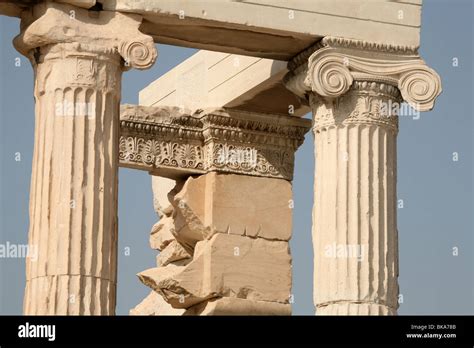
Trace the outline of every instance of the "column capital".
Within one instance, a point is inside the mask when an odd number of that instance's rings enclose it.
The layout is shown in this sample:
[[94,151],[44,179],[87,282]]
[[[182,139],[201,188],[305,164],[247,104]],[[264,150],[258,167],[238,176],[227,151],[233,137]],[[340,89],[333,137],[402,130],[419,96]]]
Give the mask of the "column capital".
[[403,99],[418,111],[427,111],[433,108],[435,100],[442,90],[440,76],[421,59],[415,47],[401,46],[395,46],[387,44],[378,44],[364,41],[332,37],[325,37],[313,46],[293,58],[288,65],[290,71],[285,78],[286,87],[302,98],[312,92],[324,98],[330,99],[340,97],[350,89],[354,81],[367,81],[396,86],[400,91]]
[[157,57],[157,52],[152,38],[140,32],[139,27],[142,21],[142,17],[138,15],[106,11],[91,11],[66,4],[48,3],[41,3],[22,13],[21,32],[14,40],[14,45],[18,51],[32,60],[34,65],[36,61],[36,49],[46,46],[58,44],[65,44],[74,45],[74,51],[81,51],[107,55],[117,54],[125,60],[124,68],[148,69],[153,65]]

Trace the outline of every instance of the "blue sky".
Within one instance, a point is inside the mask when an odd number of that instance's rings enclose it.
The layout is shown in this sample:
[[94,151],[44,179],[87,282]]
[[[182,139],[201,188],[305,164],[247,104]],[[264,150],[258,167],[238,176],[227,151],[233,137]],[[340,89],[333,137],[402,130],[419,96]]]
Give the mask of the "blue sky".
[[[441,75],[444,89],[433,111],[422,114],[420,120],[401,116],[398,140],[398,199],[403,199],[403,208],[398,210],[400,275],[399,280],[403,301],[399,310],[399,314],[474,314],[473,165],[473,35],[472,24],[473,4],[468,0],[448,1],[424,0],[420,55]],[[28,227],[28,206],[34,127],[33,75],[29,62],[12,48],[11,41],[18,32],[19,20],[1,16],[0,21],[0,188],[0,243],[26,244]],[[152,205],[151,179],[147,173],[128,169],[119,169],[119,261],[117,314],[125,314],[148,294],[149,290],[139,282],[134,274],[155,265],[155,252],[149,248],[148,239],[151,226],[158,220]],[[314,160],[312,135],[308,134],[304,144],[297,153],[294,183],[294,225],[292,237],[294,314],[313,314],[312,293],[313,254],[311,240],[311,219]],[[138,103],[138,91],[196,52],[192,49],[158,45],[159,55],[158,61],[152,69],[144,72],[132,71],[124,73],[122,103]],[[24,259],[0,259],[0,314],[21,314],[25,276]],[[20,58],[21,66],[15,66],[15,58]],[[453,153],[457,153],[458,161],[453,161]],[[453,255],[453,248],[457,248],[459,255]]]

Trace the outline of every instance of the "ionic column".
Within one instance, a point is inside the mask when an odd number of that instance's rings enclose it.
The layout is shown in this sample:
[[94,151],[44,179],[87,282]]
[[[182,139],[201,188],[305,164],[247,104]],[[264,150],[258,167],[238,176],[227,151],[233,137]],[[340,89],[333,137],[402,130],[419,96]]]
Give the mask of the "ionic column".
[[23,17],[23,31],[14,41],[16,48],[31,59],[35,73],[35,97],[36,103],[35,140],[30,197],[30,215],[29,244],[37,253],[37,259],[27,259],[27,277],[24,304],[24,314],[111,315],[115,312],[117,260],[117,197],[118,179],[119,115],[122,70],[127,66],[147,68],[153,64],[156,54],[152,39],[138,32],[141,18],[108,12],[91,12],[65,5],[49,4],[35,6],[32,16]]
[[399,93],[395,87],[374,82],[354,82],[350,90],[341,98],[325,102],[316,96],[310,96],[314,117],[313,129],[315,140],[316,161],[314,207],[314,226],[313,233],[315,257],[314,285],[317,314],[395,314],[397,308],[398,282],[398,265],[396,211],[396,137],[398,129],[398,121],[396,115],[389,117],[379,117],[376,110],[383,103],[399,103]]
[[[330,38],[325,38],[309,52],[304,52],[290,64],[292,71],[286,78],[287,86],[309,102],[313,113],[313,130],[315,141],[315,176],[313,220],[314,270],[314,301],[317,315],[396,315],[398,306],[398,236],[396,220],[396,138],[398,130],[398,111],[403,100],[409,102],[416,110],[423,111],[432,109],[435,99],[441,91],[439,76],[418,57],[415,49],[377,45],[358,41]],[[310,55],[308,64],[297,65]]]

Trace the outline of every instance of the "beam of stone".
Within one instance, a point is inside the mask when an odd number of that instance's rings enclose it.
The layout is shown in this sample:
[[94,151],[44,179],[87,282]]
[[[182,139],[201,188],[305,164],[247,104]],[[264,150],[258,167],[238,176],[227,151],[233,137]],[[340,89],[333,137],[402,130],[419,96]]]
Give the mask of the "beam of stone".
[[[401,2],[386,0],[375,1],[359,0],[342,1],[324,0],[261,0],[257,1],[247,0],[238,1],[232,0],[212,1],[208,0],[186,1],[151,0],[100,0],[104,10],[143,15],[144,19],[141,29],[144,33],[151,35],[156,42],[167,44],[282,60],[288,60],[325,36],[334,36],[365,40],[394,45],[419,46],[421,15],[421,0],[409,0]],[[28,0],[8,1],[0,6],[0,13],[20,17],[21,9],[32,2]],[[85,7],[94,1],[88,0],[59,0]]]
[[398,235],[396,217],[396,138],[398,131],[398,113],[403,99],[419,112],[431,109],[437,96],[441,93],[441,84],[439,76],[421,60],[416,51],[411,49],[336,38],[324,38],[314,52],[304,52],[288,65],[292,68],[286,79],[288,87],[302,97],[307,96],[313,111],[313,128],[316,158],[315,187],[313,214],[314,272],[314,301],[317,315],[393,315],[397,313],[398,303]]
[[[29,244],[39,252],[37,260],[27,259],[27,277],[24,301],[24,313],[38,315],[109,315],[114,314],[116,297],[117,249],[117,213],[119,114],[122,70],[130,67],[147,68],[154,63],[156,56],[153,40],[138,30],[142,19],[138,16],[103,12],[91,17],[88,11],[66,5],[49,3],[38,5],[30,12],[23,13],[21,34],[14,39],[16,49],[30,58],[35,72],[35,92],[36,110],[35,139],[30,198],[30,215]],[[69,16],[74,9],[74,19]]]
[[96,0],[55,0],[55,2],[60,3],[67,4],[75,6],[82,8],[89,9],[95,6],[97,2]]
[[159,108],[130,105],[121,105],[121,111],[119,157],[121,166],[137,169],[159,172],[161,176],[173,178],[185,175],[204,173],[204,169],[202,123],[187,112],[175,107],[163,107]]
[[[4,15],[14,17],[21,17],[23,11],[31,9],[31,8],[40,1],[36,0],[0,0],[0,15]],[[60,3],[72,5],[81,8],[89,9],[96,5],[96,0],[55,0],[55,2]]]
[[202,174],[212,171],[267,177],[283,178],[288,180],[292,179],[294,163],[294,153],[304,140],[304,135],[309,129],[312,121],[295,117],[272,115],[225,109],[199,110],[192,114],[175,107],[149,107],[126,105],[121,107],[120,141],[120,166],[144,170],[157,175],[172,178],[178,178],[193,174]]
[[412,0],[404,2],[353,0],[343,2],[330,0],[265,0],[253,1],[249,0],[237,1],[230,0],[214,1],[205,0],[180,2],[163,0],[117,0],[104,3],[104,8],[110,10],[143,14],[145,19],[142,30],[155,38],[156,42],[168,44],[283,60],[288,60],[323,37],[328,35],[400,45],[418,46],[421,20],[421,0]]
[[139,104],[145,106],[160,106],[175,105],[193,111],[204,108],[221,107],[246,111],[291,116],[303,116],[311,111],[309,106],[288,90],[282,82],[283,78],[287,72],[287,62],[282,61],[201,50],[162,76],[140,91],[139,98]]

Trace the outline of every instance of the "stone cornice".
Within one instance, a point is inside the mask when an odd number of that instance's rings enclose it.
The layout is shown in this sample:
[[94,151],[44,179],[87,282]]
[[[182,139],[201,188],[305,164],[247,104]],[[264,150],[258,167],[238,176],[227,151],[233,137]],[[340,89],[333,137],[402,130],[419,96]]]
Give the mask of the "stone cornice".
[[49,2],[36,5],[29,10],[22,12],[21,32],[14,40],[15,49],[32,60],[33,64],[37,63],[34,55],[36,49],[58,44],[74,44],[77,51],[101,54],[116,54],[124,60],[124,69],[132,68],[147,69],[153,65],[157,57],[156,49],[152,38],[140,32],[139,27],[142,21],[142,17],[138,15],[105,11],[95,12],[69,5]]
[[[432,109],[436,98],[441,92],[441,81],[439,75],[418,56],[416,47],[395,46],[378,44],[361,41],[340,38],[326,37],[310,49],[297,56],[289,63],[290,71],[285,78],[286,87],[304,99],[309,92],[313,92],[324,98],[337,98],[347,92],[352,85],[354,80],[361,81],[371,81],[393,85],[399,89],[404,100],[418,111],[426,111]],[[308,63],[304,64],[305,58],[309,56]]]
[[414,46],[390,45],[392,44],[377,43],[365,41],[349,39],[345,38],[333,37],[324,37],[321,41],[321,45],[325,47],[335,47],[352,49],[356,49],[366,51],[372,51],[380,53],[391,53],[405,55],[418,55],[418,47]]
[[121,112],[120,160],[121,166],[145,170],[164,176],[177,177],[192,174],[199,174],[215,171],[276,178],[292,179],[295,151],[303,142],[305,133],[311,128],[311,120],[292,117],[278,116],[224,109],[199,110],[191,116],[187,111],[171,107],[149,107],[122,105]]

